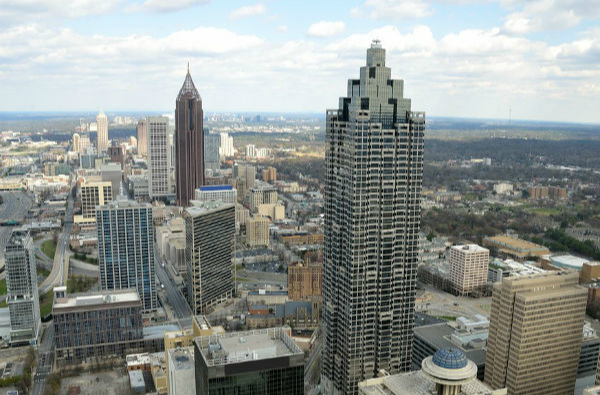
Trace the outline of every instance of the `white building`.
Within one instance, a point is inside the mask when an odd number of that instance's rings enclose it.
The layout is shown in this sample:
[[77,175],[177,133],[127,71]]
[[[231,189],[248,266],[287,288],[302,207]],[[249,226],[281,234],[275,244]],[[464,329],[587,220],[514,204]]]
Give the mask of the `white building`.
[[193,347],[186,347],[184,348],[176,348],[168,351],[168,388],[169,386],[168,393],[171,395],[196,395],[195,380],[195,375],[194,354]]
[[230,157],[234,156],[235,153],[233,143],[233,137],[231,137],[226,133],[220,133],[220,144],[219,153],[221,157]]
[[169,195],[172,193],[170,172],[171,164],[171,149],[169,141],[169,121],[167,117],[148,117],[147,124],[148,157],[149,195],[151,199],[157,197]]
[[215,185],[213,186],[203,186],[195,190],[195,200],[202,202],[211,201],[215,201],[219,200],[225,203],[234,204],[237,202],[237,190],[230,185]]
[[450,249],[450,280],[454,291],[461,295],[466,295],[482,289],[487,283],[489,259],[489,250],[474,244],[454,246]]
[[493,190],[498,194],[507,194],[513,191],[513,184],[511,183],[504,182],[494,185]]
[[102,110],[101,110],[96,119],[97,121],[97,149],[98,153],[102,153],[104,151],[108,148],[108,121],[107,117]]

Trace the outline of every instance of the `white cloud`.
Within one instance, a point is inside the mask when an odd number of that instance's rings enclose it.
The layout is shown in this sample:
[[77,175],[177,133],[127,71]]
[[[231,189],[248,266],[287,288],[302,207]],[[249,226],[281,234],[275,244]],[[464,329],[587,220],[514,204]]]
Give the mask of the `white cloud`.
[[281,25],[276,28],[277,31],[283,33],[288,31],[288,26],[286,25]]
[[163,12],[173,12],[178,11],[202,4],[206,4],[210,2],[210,0],[146,0],[142,3],[134,4],[128,7],[127,11],[131,12],[140,11]]
[[362,6],[351,8],[351,16],[357,17],[366,16],[375,19],[398,20],[404,20],[420,18],[430,15],[432,11],[429,4],[422,0],[366,0]]
[[265,5],[261,3],[259,3],[249,6],[244,6],[235,10],[230,13],[230,19],[237,19],[254,16],[261,15],[266,13],[267,9]]
[[341,34],[345,31],[345,23],[341,21],[322,21],[311,25],[308,30],[308,35],[314,37],[329,37]]
[[39,16],[65,17],[69,18],[106,13],[114,9],[116,5],[124,0],[104,0],[100,1],[96,0],[0,0],[0,19],[16,18],[18,19]]

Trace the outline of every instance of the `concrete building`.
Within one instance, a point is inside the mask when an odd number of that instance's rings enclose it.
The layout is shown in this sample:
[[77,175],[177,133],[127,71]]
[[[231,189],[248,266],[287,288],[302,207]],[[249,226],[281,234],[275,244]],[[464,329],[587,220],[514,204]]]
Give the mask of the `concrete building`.
[[233,292],[232,258],[235,229],[235,206],[217,201],[200,203],[192,201],[192,205],[184,210],[183,215],[185,222],[186,246],[187,292],[188,302],[194,314],[204,314],[207,309],[230,298]]
[[143,339],[141,307],[140,297],[134,289],[126,289],[115,291],[104,291],[96,293],[66,295],[66,287],[56,287],[54,291],[55,295],[52,309],[55,341],[55,359],[59,366],[97,361],[112,357],[123,357],[130,351],[138,348],[137,342]]
[[108,148],[108,119],[102,110],[99,113],[96,118],[97,128],[97,152],[100,154]]
[[7,300],[10,318],[10,341],[11,345],[28,344],[37,344],[41,322],[37,281],[37,275],[35,255],[35,251],[29,231],[15,228],[10,235],[3,252],[6,275]]
[[167,117],[148,117],[147,122],[148,134],[147,138],[148,148],[148,166],[149,194],[151,199],[159,197],[167,196],[171,194],[171,176],[170,172],[171,164],[171,149],[169,141],[169,121]]
[[323,266],[319,264],[312,264],[308,260],[305,264],[299,262],[293,265],[288,265],[288,295],[291,300],[309,300],[314,297],[322,297],[322,288]]
[[510,395],[559,395],[570,394],[574,391],[581,345],[587,294],[586,290],[578,285],[578,273],[549,272],[527,277],[509,277],[494,285],[486,361],[485,382],[494,388],[507,388]]
[[247,209],[242,205],[238,203],[236,205],[236,230],[238,230],[239,231],[241,226],[245,226],[247,221],[249,220],[250,216],[249,210]]
[[255,186],[256,168],[253,166],[245,164],[240,164],[236,163],[233,168],[233,176],[238,182],[242,181],[245,187],[243,190],[239,187],[237,187],[238,191],[238,197],[242,199],[244,198],[247,191]]
[[108,181],[92,181],[90,182],[83,182],[81,185],[81,191],[82,215],[84,219],[96,218],[96,207],[105,205],[112,201],[112,183]]
[[80,136],[78,133],[74,133],[72,137],[72,151],[78,153],[80,153]]
[[157,299],[155,279],[154,256],[154,230],[152,218],[152,206],[148,204],[142,204],[128,200],[118,200],[107,205],[98,208],[97,213],[99,284],[101,290],[136,289],[139,293],[143,311],[151,311],[157,309]]
[[[109,163],[102,166],[101,172],[102,182],[111,182],[112,201],[116,200],[121,193],[121,185],[123,178],[123,172],[120,164],[116,163]],[[108,148],[113,148],[112,146]]]
[[581,345],[580,353],[577,371],[577,377],[579,378],[593,375],[595,377],[597,372],[598,360],[600,353],[600,340],[595,329],[594,329],[589,322],[585,322],[583,329],[583,337]]
[[134,175],[127,178],[127,182],[129,191],[134,200],[141,203],[144,202],[148,202],[150,198],[149,193],[149,183],[147,175]]
[[493,189],[497,194],[502,195],[510,193],[513,191],[513,184],[511,183],[503,182],[494,185]]
[[258,206],[257,215],[262,216],[269,217],[273,221],[280,221],[285,219],[285,207],[283,204],[275,203],[275,204],[272,203],[268,204],[261,204]]
[[214,201],[218,200],[228,204],[236,204],[237,200],[237,190],[230,185],[216,185],[212,186],[203,186],[195,190],[195,200],[201,202]]
[[204,151],[205,171],[217,172],[220,168],[220,134],[204,134]]
[[277,171],[275,167],[270,166],[264,169],[263,168],[262,175],[263,181],[268,183],[272,183],[277,181]]
[[267,217],[257,216],[251,218],[246,221],[246,243],[251,247],[256,247],[261,246],[268,247],[270,244],[270,233],[269,231],[270,221]]
[[418,371],[396,375],[382,374],[381,377],[366,380],[358,384],[358,393],[362,395],[486,395],[507,395],[507,389],[493,390],[477,379],[477,366],[460,350],[453,348],[439,349],[435,354],[424,359],[421,365],[422,369]]
[[501,282],[503,278],[515,276],[527,276],[540,273],[544,273],[547,271],[543,269],[528,263],[522,263],[509,259],[503,260],[495,259],[489,264],[488,271],[488,282],[491,283]]
[[231,157],[235,155],[234,147],[233,142],[233,137],[229,136],[228,133],[220,133],[220,148],[219,150],[220,156],[225,157]]
[[347,97],[340,98],[338,109],[326,111],[326,146],[325,227],[323,302],[323,338],[321,383],[325,393],[331,395],[356,394],[358,382],[377,376],[382,369],[392,374],[410,370],[418,257],[418,243],[423,165],[423,148],[425,124],[425,113],[411,111],[411,100],[403,97],[403,81],[391,79],[391,69],[385,65],[385,51],[377,39],[367,51],[366,65],[360,68],[360,78],[348,80]]
[[177,206],[188,207],[194,196],[194,191],[199,187],[204,185],[205,169],[204,137],[202,100],[193,82],[188,69],[184,82],[176,99],[175,120],[175,133],[174,137],[176,158],[175,165]]
[[168,382],[168,395],[196,395],[196,389],[194,355],[194,351],[193,347],[186,347],[184,348],[179,348],[168,350],[168,375],[169,373]]
[[521,262],[530,259],[537,259],[550,254],[549,248],[515,237],[507,235],[498,235],[500,236],[488,237],[483,238],[483,246],[489,248],[493,255],[505,258],[511,258]]
[[137,152],[140,156],[146,157],[148,152],[147,129],[147,123],[145,119],[138,120],[137,129]]
[[278,193],[277,189],[269,184],[262,182],[256,184],[256,186],[249,189],[249,208],[251,213],[257,213],[260,205],[265,204],[276,204],[278,201]]
[[85,133],[80,135],[79,140],[79,151],[77,151],[81,154],[84,154],[88,148],[93,148],[89,135],[90,134]]
[[272,328],[252,331],[227,333],[219,335],[197,337],[194,342],[196,371],[196,395],[221,394],[250,393],[257,395],[279,394],[284,395],[304,395],[304,354],[287,334],[283,328]]
[[584,390],[582,395],[600,395],[600,386],[593,386],[595,387],[591,387],[584,389]]
[[474,244],[464,245],[453,246],[450,250],[450,279],[454,292],[461,296],[469,295],[478,292],[482,293],[485,289],[488,277],[489,250]]

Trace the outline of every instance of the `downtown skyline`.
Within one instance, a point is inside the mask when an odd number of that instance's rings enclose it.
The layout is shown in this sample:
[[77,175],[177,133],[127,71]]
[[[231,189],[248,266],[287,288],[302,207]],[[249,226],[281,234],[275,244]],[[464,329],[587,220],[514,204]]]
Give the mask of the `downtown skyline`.
[[[598,49],[600,45],[599,12],[584,1],[572,0],[567,5],[503,0],[480,3],[466,1],[382,0],[296,4],[282,1],[253,2],[191,1],[110,1],[98,5],[90,1],[64,2],[30,0],[25,3],[3,0],[0,18],[4,26],[0,33],[1,81],[5,91],[0,100],[2,111],[86,111],[101,108],[115,110],[162,111],[175,109],[173,100],[188,61],[197,87],[202,94],[207,112],[233,111],[264,112],[320,112],[337,104],[328,98],[343,96],[343,78],[361,65],[360,50],[377,38],[390,50],[389,64],[420,88],[406,91],[429,115],[483,118],[503,118],[524,119],[555,121],[600,122],[596,109],[600,101]],[[18,93],[34,85],[39,99],[34,104]]]

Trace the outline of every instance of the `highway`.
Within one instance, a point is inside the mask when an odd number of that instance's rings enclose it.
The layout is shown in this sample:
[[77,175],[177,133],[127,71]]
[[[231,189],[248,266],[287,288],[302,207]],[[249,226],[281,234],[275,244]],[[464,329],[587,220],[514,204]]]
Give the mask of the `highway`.
[[65,268],[69,255],[70,255],[68,245],[73,225],[73,197],[70,193],[68,199],[68,204],[64,219],[62,232],[59,236],[53,265],[51,273],[39,287],[39,294],[42,295],[56,286],[65,285],[67,272],[66,274]]
[[168,263],[160,257],[156,249],[154,250],[155,264],[155,269],[156,275],[160,282],[160,283],[164,285],[164,290],[167,294],[168,302],[172,309],[176,318],[179,322],[180,327],[184,329],[192,327],[191,320],[192,313],[187,302],[184,297],[179,291],[174,281],[167,271],[167,267]]

